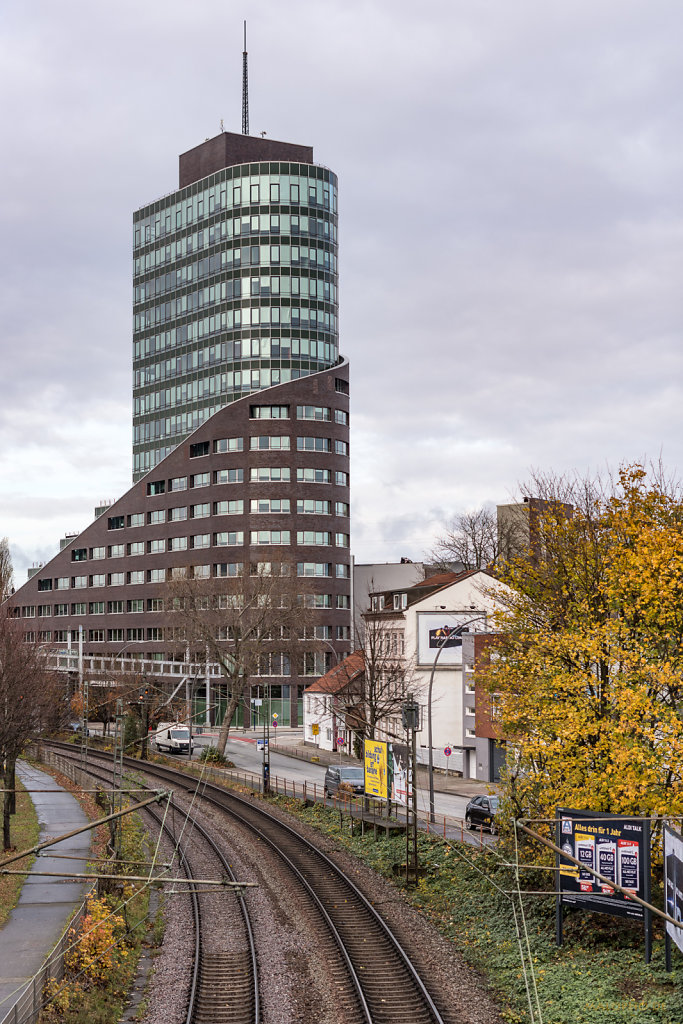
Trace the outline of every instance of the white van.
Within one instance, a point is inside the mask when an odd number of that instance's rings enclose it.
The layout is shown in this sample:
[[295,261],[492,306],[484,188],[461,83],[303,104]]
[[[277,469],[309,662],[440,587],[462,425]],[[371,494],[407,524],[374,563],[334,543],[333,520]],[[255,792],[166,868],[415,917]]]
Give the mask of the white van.
[[156,748],[159,752],[188,754],[191,752],[190,745],[191,744],[189,728],[182,723],[159,723],[153,734],[153,738]]

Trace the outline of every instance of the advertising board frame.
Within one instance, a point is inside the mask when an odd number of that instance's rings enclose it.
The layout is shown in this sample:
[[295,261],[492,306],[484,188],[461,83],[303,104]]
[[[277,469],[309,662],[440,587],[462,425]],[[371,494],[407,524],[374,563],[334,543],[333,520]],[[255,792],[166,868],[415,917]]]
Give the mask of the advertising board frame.
[[364,742],[364,781],[365,795],[385,800],[388,798],[388,757],[387,742],[371,740],[366,738]]
[[665,948],[666,970],[671,972],[671,948],[673,943],[683,954],[683,835],[665,824],[663,832],[664,888],[665,910],[670,916],[682,922],[679,928],[669,922],[665,921]]
[[629,898],[627,895],[597,878],[596,873],[627,889],[631,889],[646,902],[650,902],[651,875],[650,852],[650,819],[566,808],[556,808],[556,845],[581,862],[581,868],[556,853],[556,944],[562,945],[563,906],[644,922],[645,962],[650,963],[652,943],[652,912]]

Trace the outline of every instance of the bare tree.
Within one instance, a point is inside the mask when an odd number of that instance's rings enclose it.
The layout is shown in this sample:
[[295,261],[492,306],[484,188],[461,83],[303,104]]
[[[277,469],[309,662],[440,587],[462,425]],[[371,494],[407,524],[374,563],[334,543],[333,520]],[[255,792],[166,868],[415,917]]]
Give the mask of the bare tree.
[[0,540],[0,604],[9,597],[13,590],[13,567],[9,547],[8,539],[5,537]]
[[313,632],[311,611],[302,591],[302,581],[293,574],[292,567],[283,563],[258,563],[243,574],[227,578],[205,580],[186,577],[174,580],[170,585],[167,607],[167,621],[180,654],[189,654],[199,661],[218,664],[227,690],[227,707],[217,742],[219,753],[224,754],[231,725],[237,709],[254,677],[265,676],[289,677],[294,658],[304,658],[306,650],[316,649],[318,645],[312,638],[306,645],[300,640]]
[[396,724],[408,691],[413,683],[413,666],[405,658],[403,616],[369,611],[363,614],[355,632],[360,640],[359,649],[347,658],[334,671],[334,705],[339,716],[344,718],[346,725],[355,735],[356,754],[361,755],[363,739],[376,739],[379,735],[391,737],[400,731]]
[[464,571],[476,569],[484,569],[495,563],[499,553],[499,538],[496,511],[492,506],[484,506],[476,510],[459,513],[453,519],[444,532],[437,540],[432,551],[426,559],[444,571],[450,570],[454,563],[459,563]]
[[56,675],[46,670],[40,649],[31,636],[24,633],[24,623],[9,614],[9,609],[3,607],[0,611],[0,761],[4,788],[3,811],[3,850],[11,849],[10,819],[15,807],[14,793],[16,761],[28,743],[45,728],[57,724],[61,709],[61,688]]

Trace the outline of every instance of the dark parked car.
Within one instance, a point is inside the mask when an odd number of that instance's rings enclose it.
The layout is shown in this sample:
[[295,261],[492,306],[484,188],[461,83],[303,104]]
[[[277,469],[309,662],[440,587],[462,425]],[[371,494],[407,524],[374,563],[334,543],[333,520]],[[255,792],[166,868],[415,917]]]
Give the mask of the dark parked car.
[[343,786],[345,790],[358,794],[364,794],[364,768],[361,766],[341,765],[328,766],[325,776],[324,783],[325,796],[330,796],[338,792],[339,788]]
[[465,819],[468,828],[473,828],[481,826],[488,827],[493,835],[498,831],[497,815],[499,806],[499,798],[496,796],[478,796],[469,801],[466,808]]

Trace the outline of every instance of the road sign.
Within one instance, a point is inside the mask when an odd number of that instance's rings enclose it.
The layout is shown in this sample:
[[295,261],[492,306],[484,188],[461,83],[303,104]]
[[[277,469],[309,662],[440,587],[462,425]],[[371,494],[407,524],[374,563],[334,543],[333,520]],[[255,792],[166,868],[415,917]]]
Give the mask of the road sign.
[[274,729],[276,729],[278,725],[278,723],[275,719],[272,724]]
[[261,698],[253,698],[251,702],[254,706],[261,706],[263,703],[263,699]]
[[343,735],[338,735],[337,738],[337,745],[343,746],[345,743],[345,739]]
[[268,748],[268,739],[257,739],[257,750],[262,751]]
[[273,720],[277,722],[278,716],[279,718],[278,713],[273,713],[272,716]]
[[313,723],[311,727],[312,735],[319,735],[319,723]]
[[448,758],[450,757],[452,753],[452,749],[449,745],[444,748],[444,755]]

